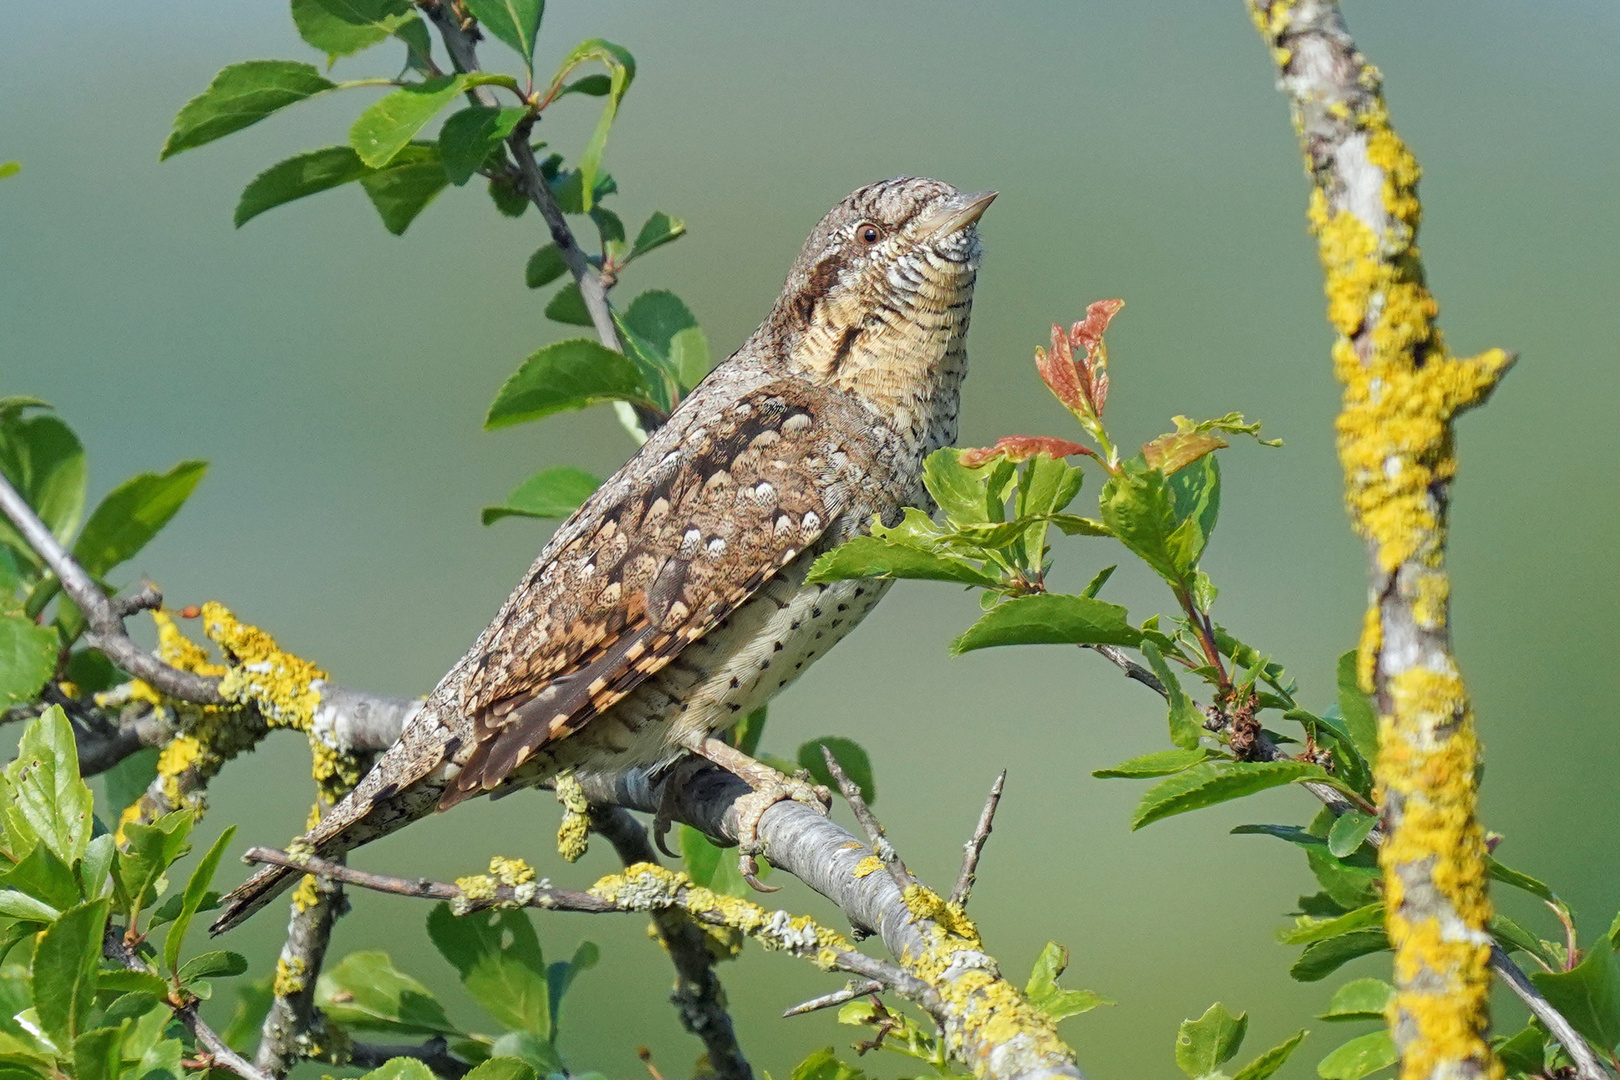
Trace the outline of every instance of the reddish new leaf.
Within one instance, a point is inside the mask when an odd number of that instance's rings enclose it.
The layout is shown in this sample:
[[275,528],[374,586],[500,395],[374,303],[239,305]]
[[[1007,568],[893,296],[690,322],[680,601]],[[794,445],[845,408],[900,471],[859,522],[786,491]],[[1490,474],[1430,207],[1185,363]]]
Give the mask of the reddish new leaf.
[[1088,306],[1086,317],[1083,321],[1073,324],[1069,335],[1072,344],[1084,347],[1089,354],[1103,346],[1103,336],[1112,319],[1124,305],[1124,301],[1120,299],[1110,299],[1094,302]]
[[1052,348],[1050,352],[1037,347],[1035,351],[1035,359],[1040,376],[1059,401],[1071,410],[1084,411],[1087,403],[1080,377],[1074,362],[1069,342],[1061,327],[1054,324],[1052,328]]
[[1078,443],[1053,437],[1027,436],[1013,436],[1000,439],[993,447],[963,450],[959,456],[960,463],[967,468],[976,468],[998,457],[1004,456],[1012,462],[1024,462],[1039,454],[1054,458],[1061,458],[1078,454],[1096,456],[1092,450]]
[[1196,461],[1205,455],[1229,445],[1227,441],[1209,432],[1188,431],[1168,433],[1158,437],[1143,446],[1143,455],[1148,465],[1168,475]]

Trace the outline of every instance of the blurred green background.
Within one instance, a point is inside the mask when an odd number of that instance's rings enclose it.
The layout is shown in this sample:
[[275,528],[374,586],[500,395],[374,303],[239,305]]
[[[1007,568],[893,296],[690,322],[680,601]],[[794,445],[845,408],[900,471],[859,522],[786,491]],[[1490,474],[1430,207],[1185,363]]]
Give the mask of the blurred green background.
[[[611,472],[631,448],[606,409],[486,435],[479,424],[497,386],[527,353],[565,335],[522,283],[523,259],[543,242],[539,218],[499,219],[477,186],[449,191],[397,240],[353,187],[282,208],[234,232],[230,212],[245,181],[288,154],[340,141],[361,100],[332,95],[159,166],[156,156],[174,112],[226,63],[259,56],[318,60],[297,38],[283,4],[31,5],[0,46],[0,157],[25,163],[0,189],[0,391],[45,397],[79,430],[91,452],[93,497],[129,473],[205,456],[214,466],[189,507],[131,570],[157,580],[174,606],[216,597],[356,687],[422,694],[462,652],[543,542],[549,525],[515,518],[485,530],[477,514],[537,467],[566,462]],[[1334,657],[1353,644],[1362,600],[1361,552],[1346,530],[1329,434],[1336,401],[1298,153],[1266,54],[1238,3],[598,3],[552,0],[536,65],[545,72],[578,39],[600,35],[631,48],[641,66],[607,150],[631,227],[656,208],[688,220],[690,236],[632,269],[623,294],[668,285],[689,301],[720,355],[735,347],[765,312],[802,238],[827,207],[859,184],[905,172],[1003,192],[987,219],[964,405],[964,445],[1011,433],[1069,433],[1032,371],[1030,348],[1102,296],[1130,302],[1111,334],[1113,429],[1135,442],[1165,431],[1169,415],[1244,411],[1288,446],[1228,452],[1224,514],[1206,565],[1221,588],[1218,618],[1286,663],[1318,706],[1330,700]],[[1487,745],[1486,816],[1507,861],[1556,883],[1595,934],[1620,905],[1614,724],[1616,619],[1613,403],[1620,388],[1614,313],[1620,256],[1620,11],[1611,2],[1348,3],[1356,40],[1385,73],[1394,120],[1425,166],[1425,255],[1455,349],[1504,345],[1523,357],[1488,409],[1464,421],[1454,519],[1455,629]],[[1304,1025],[1316,1032],[1282,1075],[1299,1078],[1350,1030],[1312,1021],[1336,983],[1294,985],[1273,932],[1311,881],[1295,848],[1226,831],[1245,821],[1304,821],[1314,806],[1293,790],[1127,832],[1139,784],[1090,779],[1089,771],[1164,744],[1162,708],[1098,659],[1054,646],[948,657],[945,644],[977,613],[973,600],[947,586],[903,582],[860,631],[774,706],[765,748],[781,754],[819,733],[858,737],[876,758],[880,813],[915,871],[947,885],[994,771],[1009,769],[1008,791],[972,905],[991,948],[1019,978],[1048,938],[1074,950],[1069,980],[1120,1001],[1063,1027],[1088,1075],[1171,1077],[1174,1026],[1218,998],[1254,1017],[1247,1057]],[[699,1052],[664,1001],[671,973],[638,919],[538,919],[554,958],[588,935],[605,953],[568,1000],[561,1047],[577,1067],[641,1077],[640,1044],[673,1077]],[[557,811],[548,797],[519,797],[428,821],[358,856],[365,867],[443,877],[478,869],[492,852],[527,856],[560,881],[586,883],[612,866],[605,850],[568,869],[552,853]],[[839,984],[806,964],[754,951],[723,971],[746,1051],[779,1078],[809,1049],[856,1038],[826,1015],[779,1021],[781,1009]],[[204,834],[238,821],[240,844],[282,841],[300,829],[310,798],[303,741],[283,736],[221,777]],[[460,1007],[453,971],[429,949],[418,903],[362,894],[336,935],[335,952],[381,947]],[[573,157],[595,121],[597,102],[573,97],[550,113],[541,134]],[[1059,583],[1072,587],[1124,554],[1103,541],[1058,540]],[[1140,617],[1167,606],[1154,582],[1123,569],[1108,591]],[[264,972],[280,939],[281,916],[269,912],[233,937]],[[393,74],[393,45],[339,63],[340,75]],[[792,882],[777,902],[826,913]],[[1551,922],[1510,897],[1506,906],[1550,936]],[[485,62],[516,65],[497,44]]]

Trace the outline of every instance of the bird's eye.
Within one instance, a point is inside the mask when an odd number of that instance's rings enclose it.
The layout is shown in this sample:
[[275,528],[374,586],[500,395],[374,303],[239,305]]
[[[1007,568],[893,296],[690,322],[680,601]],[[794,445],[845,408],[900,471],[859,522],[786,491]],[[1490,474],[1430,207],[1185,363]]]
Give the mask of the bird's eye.
[[881,240],[883,233],[879,227],[870,223],[862,223],[856,230],[857,237],[864,245],[873,246]]

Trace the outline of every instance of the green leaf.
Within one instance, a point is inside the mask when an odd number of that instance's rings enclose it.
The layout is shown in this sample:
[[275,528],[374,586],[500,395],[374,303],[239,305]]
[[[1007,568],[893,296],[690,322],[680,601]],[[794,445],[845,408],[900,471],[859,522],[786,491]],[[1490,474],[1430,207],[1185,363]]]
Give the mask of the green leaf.
[[566,465],[543,470],[527,479],[513,490],[504,504],[486,507],[482,510],[482,523],[487,526],[500,519],[511,516],[521,516],[533,518],[564,518],[572,514],[602,484],[598,478],[582,470]]
[[180,951],[190,922],[205,899],[211,881],[226,848],[236,829],[232,824],[225,829],[195,867],[185,888],[180,912],[167,932],[164,944],[164,958],[167,969],[172,972],[177,969]]
[[72,554],[93,577],[100,577],[138,552],[168,523],[188,499],[207,469],[206,461],[182,461],[164,474],[143,473],[126,480],[101,500],[74,544]]
[[104,930],[110,901],[100,899],[70,909],[44,931],[35,947],[32,965],[31,984],[40,1027],[58,1047],[67,1048],[87,1029],[94,1006]]
[[[529,1064],[542,1077],[565,1073],[564,1064],[551,1042],[529,1031],[509,1031],[496,1040],[491,1049],[492,1057],[507,1057],[516,1058]],[[589,1080],[595,1074],[585,1073],[574,1073],[573,1080]]]
[[548,303],[544,311],[546,317],[565,325],[592,326],[594,322],[584,302],[578,282],[570,282],[557,292]]
[[[181,913],[186,899],[182,892],[170,896],[151,912],[147,926],[148,933],[160,926],[175,921]],[[196,909],[197,914],[219,909],[220,894],[214,890],[210,890],[205,893],[202,901]]]
[[364,164],[377,170],[391,162],[442,109],[468,88],[468,78],[463,75],[438,77],[404,87],[376,101],[362,112],[350,129],[349,142]]
[[1607,937],[1600,937],[1588,948],[1586,957],[1572,970],[1565,972],[1531,972],[1530,979],[1555,1008],[1564,1015],[1575,1029],[1603,1050],[1613,1050],[1620,1041],[1620,971],[1617,967],[1613,947]]
[[20,850],[28,839],[36,839],[68,867],[81,858],[92,833],[93,796],[79,776],[77,749],[70,723],[59,706],[52,706],[25,727],[15,758],[5,769],[4,774],[11,795],[3,812],[13,851]]
[[862,797],[868,804],[875,803],[876,788],[870,756],[860,745],[849,739],[836,736],[822,736],[801,744],[796,753],[797,763],[809,772],[816,782],[837,791],[838,787],[822,756],[822,747],[830,751],[851,781],[860,789]]
[[1290,969],[1290,976],[1301,982],[1318,981],[1350,961],[1359,957],[1389,949],[1389,943],[1384,930],[1380,927],[1353,931],[1310,944]]
[[[16,891],[61,911],[78,904],[83,898],[78,880],[69,865],[57,857],[44,842],[32,842],[32,846],[18,862],[0,875],[0,888]],[[20,838],[13,834],[12,841]]]
[[559,248],[554,244],[547,244],[536,251],[529,259],[525,269],[525,281],[529,288],[539,288],[552,282],[567,272],[567,266],[563,259]]
[[1497,1042],[1494,1048],[1497,1056],[1509,1074],[1526,1074],[1541,1075],[1546,1072],[1547,1033],[1532,1022],[1514,1036]]
[[620,400],[647,404],[648,391],[636,366],[627,358],[589,339],[577,338],[548,345],[535,352],[501,388],[486,417],[485,428],[491,430],[534,419],[561,411],[581,408],[601,402]]
[[1389,1031],[1381,1029],[1352,1039],[1338,1047],[1319,1062],[1316,1073],[1325,1080],[1356,1080],[1396,1063],[1398,1056]]
[[514,1057],[491,1057],[467,1073],[463,1080],[536,1080],[536,1068],[525,1060]]
[[436,1080],[435,1075],[420,1059],[408,1057],[397,1057],[389,1060],[377,1068],[363,1075],[362,1080]]
[[792,1080],[865,1080],[865,1073],[860,1069],[846,1064],[840,1060],[832,1048],[828,1047],[810,1054],[793,1069]]
[[1549,886],[1537,879],[1500,863],[1491,856],[1487,856],[1487,865],[1489,876],[1495,880],[1530,893],[1550,903],[1560,903],[1559,899]]
[[1154,642],[1145,640],[1141,645],[1143,655],[1165,689],[1168,703],[1167,719],[1170,739],[1175,746],[1188,750],[1196,748],[1205,732],[1203,715],[1182,689],[1178,679],[1165,660],[1161,651]]
[[678,332],[671,338],[669,352],[669,367],[674,372],[683,391],[689,391],[696,386],[711,369],[713,362],[708,340],[701,327],[693,326]]
[[72,1051],[75,1080],[118,1080],[122,1070],[122,1059],[120,1043],[125,1031],[119,1027],[101,1027],[83,1033],[73,1042]]
[[113,818],[118,818],[120,813],[139,800],[156,775],[156,767],[161,752],[156,748],[144,748],[125,758],[116,765],[101,774],[105,796]]
[[173,128],[160,153],[160,160],[215,140],[256,123],[280,109],[336,88],[336,84],[320,75],[316,68],[306,63],[276,60],[254,60],[231,65],[219,71],[206,90],[186,103],[175,118]]
[[1023,535],[1024,564],[1034,570],[1040,569],[1045,549],[1045,540],[1052,515],[1059,513],[1071,503],[1080,490],[1084,474],[1080,469],[1069,465],[1061,459],[1038,454],[1025,463],[1020,472],[1016,505],[1018,518],[1031,520]]
[[1089,990],[1072,990],[1059,987],[1057,980],[1067,968],[1069,961],[1068,948],[1049,941],[1037,959],[1027,982],[1024,993],[1030,1004],[1055,1022],[1087,1012],[1101,1005],[1115,1003]]
[[1140,756],[1111,767],[1092,772],[1094,778],[1126,778],[1137,779],[1173,775],[1212,758],[1212,752],[1202,748],[1159,751]]
[[190,959],[180,968],[177,976],[182,985],[201,979],[238,976],[248,971],[248,962],[241,954],[231,951],[219,950],[202,953]]
[[1057,594],[1044,594],[1014,598],[988,611],[952,643],[951,651],[955,654],[992,646],[1040,643],[1138,645],[1142,634],[1128,622],[1125,608],[1088,597]]
[[548,965],[546,972],[552,1040],[556,1038],[561,1003],[573,982],[581,972],[595,966],[600,960],[600,949],[594,942],[584,941],[579,944],[570,960],[563,962],[555,962]]
[[687,874],[696,885],[710,889],[718,894],[747,897],[753,889],[743,880],[736,856],[718,847],[697,830],[689,826],[680,825],[680,848]]
[[0,613],[0,710],[35,700],[55,669],[60,641],[57,631],[49,626],[40,626],[20,612]]
[[473,106],[454,113],[446,119],[440,131],[438,145],[443,167],[451,182],[459,186],[466,183],[527,115],[526,109]]
[[0,893],[0,915],[6,918],[39,923],[51,923],[61,915],[60,910],[26,893],[13,889],[2,889]]
[[1129,548],[1172,585],[1180,587],[1196,568],[1217,519],[1219,502],[1219,468],[1214,457],[1206,457],[1168,477],[1135,458],[1125,463],[1120,473],[1110,478],[1103,490],[1100,507],[1104,524]]
[[660,360],[667,361],[672,340],[677,333],[698,326],[697,321],[685,304],[673,293],[666,290],[651,290],[638,295],[623,314],[623,322],[641,338],[653,346]]
[[294,156],[268,168],[252,180],[242,192],[234,214],[234,224],[238,228],[265,211],[298,199],[361,179],[371,172],[349,146],[333,146]]
[[1507,952],[1524,951],[1552,967],[1556,967],[1556,959],[1550,955],[1541,942],[1511,918],[1498,913],[1492,916],[1490,930],[1498,944]]
[[1102,588],[1117,569],[1117,565],[1111,565],[1097,572],[1088,584],[1082,591],[1081,595],[1088,597],[1096,597]]
[[[20,417],[19,412],[31,402],[0,412],[0,470],[57,538],[65,542],[79,523],[85,500],[86,472],[85,454],[77,437],[65,423],[53,416]],[[0,543],[6,543],[32,566],[42,566],[39,557],[7,521],[0,518]]]
[[1307,1035],[1307,1031],[1302,1030],[1283,1043],[1266,1051],[1236,1073],[1232,1080],[1265,1080],[1277,1072]]
[[1257,762],[1213,761],[1200,764],[1164,780],[1145,793],[1133,816],[1131,826],[1135,830],[1167,817],[1202,808],[1302,780],[1323,778],[1327,774],[1318,766],[1304,762],[1288,761]]
[[1378,725],[1377,714],[1372,702],[1360,688],[1357,673],[1357,651],[1352,649],[1339,657],[1337,669],[1338,701],[1345,725],[1356,749],[1367,763],[1374,761],[1377,755]]
[[636,259],[654,250],[683,236],[687,231],[684,221],[672,217],[661,211],[655,211],[646,221],[639,231],[633,244],[627,261]]
[[1357,850],[1371,831],[1378,825],[1378,816],[1357,811],[1350,811],[1343,814],[1335,821],[1328,834],[1328,849],[1335,857],[1344,858]]
[[534,44],[544,12],[544,0],[464,0],[465,6],[489,33],[522,55],[526,69],[532,72]]
[[169,983],[159,976],[147,971],[135,969],[115,969],[100,971],[98,978],[98,990],[101,992],[150,994],[160,999],[165,998],[169,991]]
[[603,111],[594,132],[579,160],[582,197],[581,212],[588,212],[594,203],[596,180],[607,139],[619,106],[635,75],[635,61],[626,49],[601,39],[591,39],[577,45],[564,59],[553,79],[547,96],[554,98],[568,75],[581,64],[594,61],[607,66],[610,83]]
[[1357,930],[1382,927],[1385,915],[1385,906],[1379,902],[1360,907],[1342,915],[1323,920],[1308,917],[1297,919],[1295,926],[1279,932],[1278,937],[1283,944],[1308,944],[1324,940]]
[[351,55],[380,42],[397,32],[412,18],[409,0],[291,0],[291,16],[300,36],[305,42],[327,55],[329,65],[340,57]]
[[379,951],[349,953],[336,968],[321,976],[317,989],[317,1003],[333,1020],[347,1027],[424,1035],[456,1035],[461,1033],[448,1019],[442,1006],[422,984],[394,967],[387,953]]
[[396,154],[388,166],[369,173],[361,178],[360,182],[388,231],[395,235],[401,235],[418,214],[448,185],[449,181],[433,145],[411,144]]
[[440,904],[429,914],[427,931],[435,947],[457,970],[466,989],[483,1008],[508,1029],[525,1030],[549,1040],[551,1028],[548,985],[544,957],[528,915],[520,910],[481,911],[457,918],[446,904]]
[[1382,1020],[1395,994],[1394,987],[1379,978],[1360,978],[1347,983],[1337,989],[1331,998],[1327,1011],[1320,1015],[1320,1019],[1331,1021],[1369,1020]]
[[[944,448],[929,455],[924,464],[923,482],[926,488],[944,513],[948,522],[957,527],[1000,522],[1004,519],[1003,498],[998,484],[993,491],[990,482],[993,470],[985,468],[968,469],[959,463],[960,451],[955,448]],[[1008,469],[1006,474],[1010,479],[1014,470]]]
[[1239,1051],[1247,1029],[1246,1013],[1232,1015],[1222,1003],[1216,1002],[1197,1020],[1185,1020],[1180,1026],[1175,1048],[1175,1062],[1183,1073],[1193,1080],[1210,1075]]
[[17,161],[0,162],[0,179],[5,179],[17,175],[21,169],[21,163]]
[[809,584],[872,577],[902,578],[950,581],[989,588],[999,585],[999,579],[958,557],[935,552],[914,544],[894,543],[875,536],[855,538],[819,557],[813,565],[807,579]]
[[157,894],[157,886],[168,868],[189,850],[188,841],[194,818],[190,810],[182,809],[171,812],[150,825],[131,822],[124,826],[126,844],[118,859],[119,875],[129,893],[131,910],[124,913],[132,925],[137,916]]
[[1303,709],[1296,708],[1285,711],[1284,718],[1300,723],[1320,741],[1329,745],[1334,753],[1335,775],[1364,796],[1371,796],[1373,782],[1369,764],[1362,756],[1336,703],[1319,716]]

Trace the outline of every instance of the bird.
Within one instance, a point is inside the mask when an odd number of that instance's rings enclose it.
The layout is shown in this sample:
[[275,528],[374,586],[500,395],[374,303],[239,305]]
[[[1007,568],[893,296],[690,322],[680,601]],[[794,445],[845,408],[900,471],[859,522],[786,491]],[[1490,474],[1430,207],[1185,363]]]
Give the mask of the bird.
[[[924,458],[955,441],[971,304],[982,249],[976,225],[997,192],[966,193],[935,179],[900,177],[859,188],[827,213],[805,242],[770,313],[742,346],[707,375],[628,461],[559,527],[488,627],[436,687],[393,746],[293,849],[330,859],[472,797],[547,783],[570,769],[577,775],[661,767],[695,754],[739,775],[753,791],[738,804],[740,864],[753,881],[759,815],[783,798],[810,802],[826,813],[826,791],[776,772],[723,742],[722,733],[787,686],[863,619],[892,583],[874,578],[807,584],[808,570],[819,556],[880,522],[896,525],[907,507],[935,510],[922,481]],[[215,934],[241,923],[295,881],[300,871],[268,865],[224,898]]]

